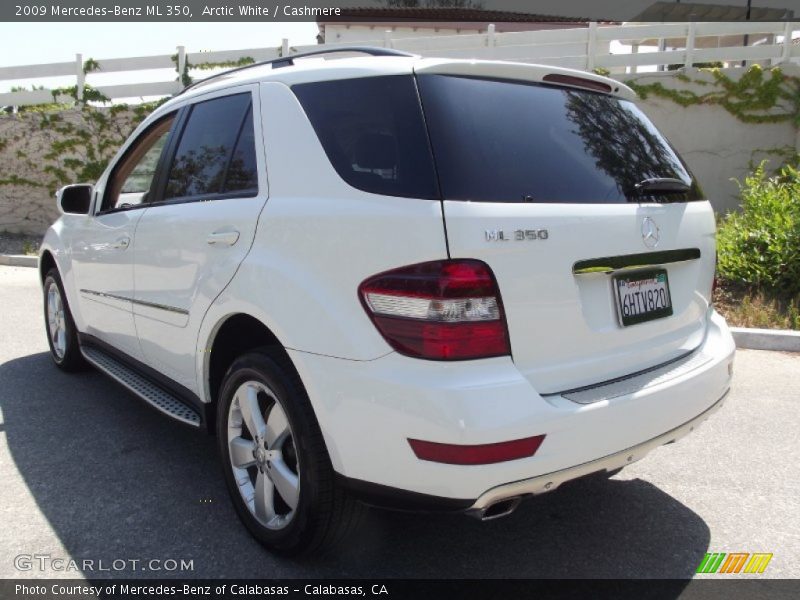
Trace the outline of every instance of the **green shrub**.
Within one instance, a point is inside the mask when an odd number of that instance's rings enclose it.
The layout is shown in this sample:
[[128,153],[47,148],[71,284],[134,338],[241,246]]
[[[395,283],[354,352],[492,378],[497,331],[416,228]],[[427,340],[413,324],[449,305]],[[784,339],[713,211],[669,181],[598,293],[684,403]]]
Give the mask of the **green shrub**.
[[800,295],[800,171],[787,164],[774,176],[767,175],[764,161],[759,166],[740,186],[742,201],[742,212],[729,214],[722,221],[717,232],[718,272],[723,279],[733,284],[756,288],[790,298]]

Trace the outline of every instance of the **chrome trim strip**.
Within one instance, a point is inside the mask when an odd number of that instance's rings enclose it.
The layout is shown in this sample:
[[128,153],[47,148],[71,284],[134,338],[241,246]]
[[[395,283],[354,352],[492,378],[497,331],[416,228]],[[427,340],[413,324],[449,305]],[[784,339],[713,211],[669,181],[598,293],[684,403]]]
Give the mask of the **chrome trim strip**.
[[699,259],[702,254],[698,248],[681,249],[605,257],[575,261],[572,271],[574,275],[581,275],[597,273],[608,273],[619,271],[642,268],[655,267],[670,263],[681,262]]
[[109,298],[127,302],[133,302],[130,298],[125,297],[107,293],[86,289],[79,289],[80,293],[90,294],[95,296]]
[[481,518],[483,513],[489,506],[506,499],[527,495],[536,495],[552,491],[565,482],[600,471],[609,471],[628,465],[641,459],[653,449],[681,438],[693,431],[697,426],[722,406],[730,390],[728,388],[712,406],[694,418],[682,425],[636,446],[605,457],[556,472],[498,486],[489,490],[480,496],[470,508],[465,511],[468,515]]
[[189,311],[184,309],[156,303],[145,301],[133,299],[131,302],[138,305],[145,306],[175,313],[184,315],[188,315]]
[[[699,347],[692,350],[681,354],[674,358],[650,367],[614,378],[555,392],[550,392],[542,394],[543,398],[562,397],[568,397],[569,395],[604,388],[628,381],[658,371],[665,370],[679,362],[693,359],[702,354],[702,349]],[[649,385],[642,385],[641,390]],[[712,358],[708,356],[708,361]]]
[[715,358],[710,354],[699,351],[695,351],[661,365],[626,377],[595,385],[573,390],[562,392],[558,395],[579,404],[589,404],[622,396],[645,390],[683,376],[711,362]]
[[184,315],[188,315],[190,311],[183,309],[170,306],[131,298],[108,293],[85,289],[80,289],[80,292],[101,297],[110,298],[135,304],[149,307]]

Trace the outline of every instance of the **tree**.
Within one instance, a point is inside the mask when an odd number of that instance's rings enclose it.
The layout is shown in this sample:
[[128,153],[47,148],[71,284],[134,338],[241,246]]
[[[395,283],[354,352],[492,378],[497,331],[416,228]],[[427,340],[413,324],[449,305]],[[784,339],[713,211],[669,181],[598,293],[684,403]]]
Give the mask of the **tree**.
[[626,195],[633,193],[635,184],[647,178],[666,177],[675,177],[684,172],[683,166],[658,132],[637,116],[638,109],[631,104],[599,94],[576,92],[564,92],[568,97],[566,105],[568,118],[578,127],[575,133],[583,139],[586,150],[595,158],[597,167],[616,181],[621,194]]

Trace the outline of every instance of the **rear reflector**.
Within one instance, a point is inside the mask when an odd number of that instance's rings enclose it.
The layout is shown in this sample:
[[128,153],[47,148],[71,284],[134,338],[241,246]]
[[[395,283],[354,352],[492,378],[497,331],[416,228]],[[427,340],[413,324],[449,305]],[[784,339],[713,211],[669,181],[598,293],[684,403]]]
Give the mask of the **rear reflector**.
[[456,445],[409,439],[409,443],[418,459],[446,464],[465,465],[474,465],[491,464],[530,457],[534,455],[546,436],[540,435],[533,437],[504,442],[479,445]]
[[475,260],[444,260],[413,265],[378,274],[364,281],[359,288],[359,296],[369,316],[386,341],[397,351],[408,356],[437,360],[460,360],[492,357],[510,354],[507,329],[498,288],[491,270],[485,263]]

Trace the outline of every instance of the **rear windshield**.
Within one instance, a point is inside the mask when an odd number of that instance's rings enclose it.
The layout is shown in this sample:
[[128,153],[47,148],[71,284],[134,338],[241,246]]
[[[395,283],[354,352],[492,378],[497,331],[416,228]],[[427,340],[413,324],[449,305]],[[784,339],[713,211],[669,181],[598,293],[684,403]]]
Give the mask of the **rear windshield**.
[[[702,199],[702,192],[679,157],[645,115],[633,103],[599,93],[522,82],[443,75],[397,75],[298,84],[291,87],[303,107],[334,169],[351,186],[376,194],[417,198],[494,202],[583,203],[613,203],[651,199],[670,202]],[[635,186],[646,179],[676,179],[691,187],[687,193],[637,192]]]
[[442,195],[445,199],[496,202],[586,203],[613,203],[639,199],[634,186],[646,179],[659,178],[678,179],[692,187],[688,193],[669,193],[656,200],[679,201],[699,199],[702,194],[681,160],[651,122],[633,103],[599,93],[517,82],[438,75],[422,75],[417,78],[438,172]]

